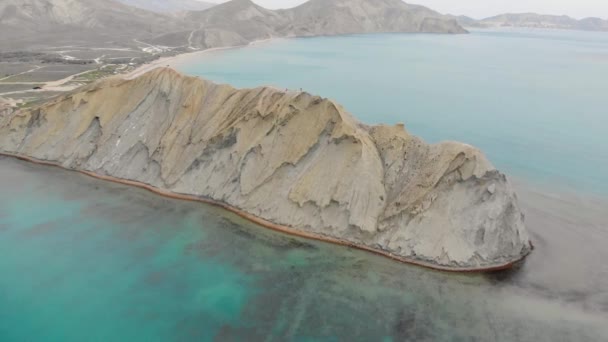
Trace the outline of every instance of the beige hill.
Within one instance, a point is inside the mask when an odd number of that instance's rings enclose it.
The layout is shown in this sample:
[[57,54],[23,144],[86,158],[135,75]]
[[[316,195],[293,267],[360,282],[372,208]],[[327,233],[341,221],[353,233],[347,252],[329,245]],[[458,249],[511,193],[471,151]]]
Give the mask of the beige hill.
[[[203,11],[186,11],[178,18],[172,10],[160,10],[163,6],[174,8],[181,5],[190,8],[193,1],[88,0],[2,0],[0,6],[0,51],[33,50],[59,46],[102,47],[153,47],[181,52],[196,49],[241,45],[257,40],[275,37],[284,37],[389,32],[466,33],[464,29],[453,19],[421,6],[408,5],[400,0],[313,0],[293,9],[272,11],[261,7],[248,0],[233,0]],[[156,10],[162,13],[150,11],[142,8]],[[142,7],[138,8],[126,4]]]
[[168,13],[178,13],[188,11],[195,11],[207,9],[216,5],[215,3],[199,1],[200,0],[116,0],[127,5],[159,13],[167,14]]
[[297,232],[336,239],[432,267],[456,270],[477,270],[507,266],[525,256],[531,249],[515,195],[505,176],[493,168],[480,151],[468,145],[452,142],[430,145],[411,135],[401,126],[366,126],[358,122],[339,105],[330,100],[300,92],[285,92],[269,87],[239,90],[197,78],[184,76],[170,69],[161,68],[132,80],[106,79],[33,109],[17,112],[0,118],[0,151],[57,163],[66,168],[143,183],[174,193],[192,195],[225,204]]
[[281,12],[290,19],[290,23],[281,30],[298,36],[315,35],[327,35],[360,33],[415,32],[438,33],[467,33],[455,20],[423,6],[407,4],[401,0],[311,0],[298,7]]
[[195,26],[191,23],[185,23],[176,18],[129,6],[113,0],[1,0],[0,8],[0,51],[9,51],[22,49],[31,50],[46,46],[76,45],[80,46],[103,47],[118,45],[129,46],[134,45],[133,39],[149,40],[160,35],[164,35],[168,32],[185,31]]
[[257,5],[250,0],[233,0],[204,11],[189,12],[185,19],[200,25],[200,30],[194,31],[190,38],[192,44],[199,47],[213,47],[244,44],[252,41],[277,37],[301,37],[331,35],[373,33],[411,33],[415,32],[436,33],[463,33],[467,32],[453,19],[421,6],[407,4],[400,0],[311,0],[297,7],[284,10],[269,10]]

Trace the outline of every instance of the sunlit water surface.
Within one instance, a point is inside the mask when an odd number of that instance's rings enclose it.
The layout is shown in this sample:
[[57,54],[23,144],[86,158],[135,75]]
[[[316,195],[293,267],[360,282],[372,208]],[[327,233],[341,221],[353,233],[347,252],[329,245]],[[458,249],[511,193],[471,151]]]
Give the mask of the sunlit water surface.
[[606,116],[602,109],[608,69],[607,36],[566,32],[555,33],[489,32],[465,36],[391,35],[285,40],[248,48],[203,55],[182,65],[182,70],[242,86],[266,84],[307,90],[335,98],[366,123],[406,121],[409,130],[431,141],[458,139],[481,146],[498,166],[519,176],[518,191],[536,249],[520,269],[492,275],[459,275],[440,273],[405,265],[359,251],[282,235],[261,228],[220,210],[205,205],[167,199],[136,189],[96,180],[68,172],[0,157],[0,341],[288,341],[608,341],[608,222],[606,193]]

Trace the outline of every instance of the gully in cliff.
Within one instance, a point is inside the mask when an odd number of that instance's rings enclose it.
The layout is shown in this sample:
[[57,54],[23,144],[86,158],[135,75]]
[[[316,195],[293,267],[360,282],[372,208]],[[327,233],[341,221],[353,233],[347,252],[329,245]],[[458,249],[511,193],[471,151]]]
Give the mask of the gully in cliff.
[[182,75],[170,69],[160,68],[132,80],[116,78],[103,80],[35,108],[17,112],[0,118],[0,150],[6,155],[82,172],[95,177],[141,187],[166,196],[215,204],[269,228],[296,235],[363,249],[401,261],[447,271],[484,271],[508,268],[525,257],[532,249],[515,194],[507,178],[493,167],[480,151],[468,145],[452,142],[430,145],[409,134],[403,126],[364,126],[333,101],[301,92],[283,92],[274,88],[238,89]]

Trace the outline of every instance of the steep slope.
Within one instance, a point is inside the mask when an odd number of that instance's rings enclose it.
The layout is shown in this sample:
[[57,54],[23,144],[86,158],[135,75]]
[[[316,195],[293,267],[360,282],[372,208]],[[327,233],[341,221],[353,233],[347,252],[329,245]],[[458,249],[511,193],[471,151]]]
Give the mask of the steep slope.
[[286,93],[272,88],[238,89],[180,75],[171,69],[158,69],[133,80],[107,79],[33,109],[14,113],[0,118],[0,151],[59,164],[66,168],[143,183],[171,193],[187,194],[225,204],[266,221],[266,226],[281,225],[292,232],[374,250],[389,256],[431,267],[455,270],[475,270],[506,267],[529,253],[530,245],[515,195],[504,175],[495,170],[482,154],[473,147],[458,143],[427,144],[406,132],[403,126],[365,126],[357,122],[341,107],[330,100],[298,92]]
[[185,11],[201,11],[215,6],[217,4],[195,0],[117,0],[120,2],[127,5],[163,14],[180,12]]
[[112,0],[3,0],[0,4],[0,29],[3,33],[0,39],[3,50],[30,49],[51,44],[58,46],[65,44],[76,44],[98,46],[113,43],[127,45],[133,45],[133,39],[146,39],[173,31],[188,30],[190,26],[181,21],[171,17],[125,5]]
[[503,14],[473,22],[469,22],[459,21],[463,25],[473,27],[491,28],[502,27],[520,27],[535,28],[558,29],[583,30],[592,31],[608,31],[608,20],[603,20],[599,18],[587,18],[580,20],[567,16],[544,15],[533,13],[519,13],[517,14]]
[[289,25],[281,30],[285,34],[300,36],[311,35],[326,35],[364,33],[393,32],[461,33],[466,32],[457,22],[425,7],[407,4],[400,0],[311,0],[293,9],[282,11],[290,20]]
[[199,25],[200,30],[194,32],[191,40],[195,46],[204,48],[212,47],[242,45],[252,41],[282,36],[276,29],[286,25],[287,18],[274,11],[269,10],[255,4],[249,0],[233,0],[226,3],[218,5],[205,11],[193,12],[187,13],[185,19]]
[[421,6],[409,5],[399,0],[311,0],[296,8],[272,11],[257,5],[250,0],[233,0],[204,11],[187,13],[186,19],[200,25],[200,29],[194,33],[191,40],[196,47],[210,47],[245,44],[252,41],[276,37],[292,37],[368,33],[399,32],[456,33],[467,33],[455,20]]

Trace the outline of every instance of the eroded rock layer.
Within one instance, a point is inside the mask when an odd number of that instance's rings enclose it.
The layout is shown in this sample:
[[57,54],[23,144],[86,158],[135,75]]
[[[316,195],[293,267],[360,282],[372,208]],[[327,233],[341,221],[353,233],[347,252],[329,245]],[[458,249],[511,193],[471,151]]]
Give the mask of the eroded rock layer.
[[67,168],[144,183],[173,193],[188,194],[221,202],[271,222],[303,232],[335,238],[393,254],[402,258],[427,264],[465,270],[497,267],[519,260],[529,252],[529,241],[515,195],[505,176],[492,167],[479,150],[467,145],[452,142],[430,145],[411,135],[401,126],[366,126],[359,123],[340,106],[330,100],[300,92],[284,92],[268,87],[240,90],[191,77],[164,68],[155,70],[133,80],[109,79],[99,82],[36,108],[0,117],[0,151],[57,163]]

